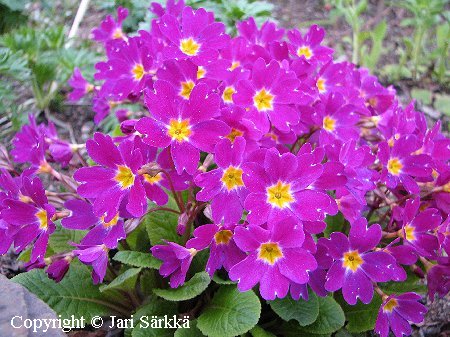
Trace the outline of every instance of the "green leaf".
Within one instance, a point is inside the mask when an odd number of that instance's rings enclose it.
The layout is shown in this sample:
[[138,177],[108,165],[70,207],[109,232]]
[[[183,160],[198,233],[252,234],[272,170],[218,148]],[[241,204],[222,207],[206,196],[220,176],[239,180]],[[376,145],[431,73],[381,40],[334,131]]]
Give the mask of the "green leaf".
[[366,337],[366,333],[352,333],[347,330],[344,328],[340,330],[333,336],[338,337]]
[[445,94],[439,95],[440,94],[436,95],[435,106],[436,110],[437,110],[443,113],[448,116],[450,116],[450,96],[448,95],[443,95]]
[[260,327],[261,326],[256,325],[253,329],[250,330],[250,334],[254,337],[277,337],[272,333],[267,331]]
[[200,272],[195,275],[181,287],[173,289],[154,289],[153,292],[158,296],[170,301],[183,301],[191,299],[201,294],[208,286],[211,280],[209,276],[206,272]]
[[216,274],[215,274],[212,279],[215,283],[220,284],[229,285],[234,284],[236,283],[230,280],[225,280]]
[[345,219],[340,211],[339,213],[333,216],[328,215],[325,219],[327,226],[324,232],[325,237],[329,237],[331,233],[336,232],[341,232],[344,228],[345,223]]
[[313,324],[300,328],[304,331],[316,334],[329,334],[334,332],[338,330],[344,326],[345,320],[345,316],[343,311],[339,304],[331,297],[318,297],[319,307],[319,314],[317,320]]
[[24,250],[19,254],[18,259],[19,261],[28,262],[30,260],[31,256],[31,248],[28,248]]
[[198,318],[197,326],[203,334],[212,337],[230,337],[246,333],[256,325],[259,319],[261,312],[261,305],[259,299],[253,291],[241,292],[234,286],[221,286],[210,303]]
[[372,40],[372,45],[370,53],[362,53],[363,62],[364,66],[368,67],[372,72],[376,67],[381,56],[384,52],[383,43],[386,33],[387,29],[387,24],[385,20],[383,20],[369,33]]
[[60,315],[64,318],[70,318],[72,314],[77,318],[83,318],[88,321],[94,316],[105,316],[113,313],[115,305],[108,302],[106,297],[102,295],[97,286],[93,285],[90,272],[84,265],[76,264],[72,264],[68,273],[60,283],[56,283],[47,277],[46,273],[41,269],[35,269],[29,272],[20,274],[13,278],[13,281],[22,285],[45,302]]
[[104,285],[100,286],[100,291],[103,292],[114,289],[123,289],[128,290],[133,289],[136,283],[138,275],[142,269],[140,268],[132,268],[127,270],[123,273],[116,277],[112,282],[107,285]]
[[169,302],[156,298],[150,298],[150,302],[144,305],[137,310],[133,317],[135,323],[135,327],[132,331],[131,336],[134,337],[168,337],[174,335],[174,330],[172,329],[161,327],[163,328],[153,328],[151,325],[153,316],[157,316],[159,318],[164,318],[164,314],[170,317],[176,314],[176,304],[173,302]]
[[149,253],[151,247],[147,231],[144,223],[141,223],[139,226],[128,235],[126,241],[132,251],[138,251],[146,253]]
[[72,250],[75,248],[69,243],[72,242],[79,243],[84,236],[86,235],[87,231],[69,230],[63,227],[58,223],[55,232],[50,236],[49,241],[49,246],[53,251],[55,253],[59,253]]
[[411,97],[415,99],[426,105],[430,105],[432,102],[432,93],[428,90],[421,89],[417,88],[413,88],[411,91]]
[[280,335],[284,337],[330,337],[332,333],[324,334],[315,334],[308,331],[303,330],[303,329],[296,321],[292,320],[289,322],[283,322]]
[[152,256],[151,253],[147,253],[131,251],[120,251],[112,258],[116,261],[129,265],[136,267],[146,268],[157,269],[161,266],[161,261]]
[[379,309],[382,303],[380,296],[375,296],[370,304],[363,304],[362,302],[358,301],[356,305],[350,305],[346,303],[341,294],[337,294],[336,298],[338,302],[341,306],[344,311],[346,318],[347,322],[346,328],[349,332],[354,333],[358,333],[366,331],[373,330],[375,324]]
[[278,299],[269,302],[272,309],[285,321],[296,320],[300,325],[305,326],[311,324],[315,322],[319,314],[319,302],[317,296],[313,292],[309,292],[309,301],[302,300],[304,299],[295,300],[288,296],[282,299]]
[[14,11],[20,11],[24,10],[27,3],[31,1],[27,0],[0,0],[0,3],[6,6],[10,9]]
[[139,285],[140,285],[140,289],[143,295],[146,296],[153,295],[153,289],[159,287],[161,283],[161,279],[158,272],[156,270],[150,269],[144,269],[140,276]]
[[411,292],[426,293],[426,287],[423,283],[423,280],[420,278],[410,270],[406,268],[407,275],[407,279],[401,282],[396,282],[392,281],[385,283],[380,284],[380,288],[386,293],[389,294],[398,293]]
[[0,74],[12,77],[18,80],[29,79],[30,71],[27,64],[27,60],[21,51],[14,52],[7,48],[0,48]]
[[[163,244],[165,240],[178,243],[182,243],[182,237],[177,234],[176,229],[178,222],[178,215],[172,212],[169,212],[162,210],[156,211],[150,213],[144,218],[143,223],[144,223],[152,246],[160,244]],[[168,203],[165,207],[177,209],[176,203],[171,196]]]
[[203,333],[197,328],[197,320],[193,320],[189,322],[189,328],[178,328],[175,332],[174,337],[204,337]]
[[190,270],[191,273],[198,273],[206,270],[206,266],[209,256],[210,256],[209,249],[203,249],[205,250],[198,251],[195,255],[193,259],[189,270]]

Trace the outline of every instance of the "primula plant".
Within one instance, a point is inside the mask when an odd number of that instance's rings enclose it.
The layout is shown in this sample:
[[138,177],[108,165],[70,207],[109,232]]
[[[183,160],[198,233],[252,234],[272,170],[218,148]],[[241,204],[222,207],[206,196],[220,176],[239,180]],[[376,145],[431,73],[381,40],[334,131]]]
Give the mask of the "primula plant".
[[224,24],[214,20],[214,13],[185,6],[183,1],[169,0],[165,8],[156,2],[149,7],[156,17],[148,24],[150,28],[129,36],[121,29],[129,11],[119,7],[116,17],[108,16],[91,35],[105,49],[105,60],[96,64],[95,83],[88,83],[77,68],[69,82],[73,89],[68,98],[73,101],[92,94],[96,124],[114,115],[121,127],[111,135],[98,132],[84,144],[72,144],[60,139],[53,124],[38,123],[34,117],[13,137],[11,155],[2,154],[0,181],[0,253],[6,253],[12,245],[30,270],[14,278],[51,305],[63,317],[119,316],[124,318],[167,315],[190,319],[190,329],[151,330],[137,324],[124,332],[128,336],[274,336],[329,336],[339,330],[345,335],[372,330],[384,337],[392,331],[396,337],[412,334],[411,324],[422,322],[427,309],[422,303],[426,292],[430,299],[447,294],[450,288],[449,234],[450,226],[450,139],[440,132],[440,122],[428,129],[424,115],[414,109],[413,103],[402,108],[393,87],[384,87],[367,70],[346,62],[333,62],[333,50],[323,45],[325,30],[315,25],[304,34],[295,29],[288,32],[268,21],[259,28],[252,18],[237,24],[237,37],[226,35]]

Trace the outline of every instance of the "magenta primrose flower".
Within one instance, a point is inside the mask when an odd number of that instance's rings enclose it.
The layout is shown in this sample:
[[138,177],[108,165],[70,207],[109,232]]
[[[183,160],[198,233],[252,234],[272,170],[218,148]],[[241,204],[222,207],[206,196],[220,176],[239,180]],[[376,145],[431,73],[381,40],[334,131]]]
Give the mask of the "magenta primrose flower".
[[434,265],[427,273],[427,277],[428,295],[431,301],[433,301],[437,293],[441,297],[446,296],[450,290],[450,259],[447,255],[447,257],[438,258],[438,264]]
[[395,188],[400,183],[402,183],[406,190],[411,193],[415,194],[419,193],[419,187],[413,177],[417,177],[424,178],[431,177],[432,170],[430,166],[431,162],[431,158],[425,154],[412,154],[420,148],[417,137],[413,135],[406,135],[408,136],[403,136],[396,140],[391,148],[387,142],[381,142],[379,145],[379,150],[378,157],[383,165],[383,169],[381,174],[381,178],[389,188]]
[[68,96],[69,101],[73,101],[74,102],[79,100],[83,97],[88,93],[94,90],[94,86],[87,81],[83,76],[79,68],[75,67],[72,77],[69,79],[68,83],[73,89],[73,90]]
[[298,57],[306,59],[307,62],[314,63],[326,63],[331,60],[334,51],[330,48],[320,45],[325,35],[325,31],[323,28],[316,25],[312,25],[307,33],[303,37],[299,30],[295,29],[288,32],[287,35],[290,41],[289,48],[290,53]]
[[326,95],[332,92],[336,92],[345,93],[349,89],[344,85],[346,74],[346,69],[348,68],[348,64],[344,63],[335,63],[331,61],[321,67],[318,73],[313,80],[311,84],[318,93],[320,95]]
[[286,218],[278,223],[270,231],[259,226],[251,225],[244,227],[236,227],[234,241],[239,248],[248,254],[246,258],[231,268],[229,275],[230,279],[238,282],[239,290],[246,291],[252,288],[259,282],[261,296],[267,300],[286,297],[290,283],[304,284],[308,282],[309,278],[308,272],[317,268],[317,263],[312,254],[302,247],[305,237],[302,229],[293,218]]
[[111,221],[105,222],[105,216],[99,217],[94,214],[92,205],[84,201],[75,199],[72,199],[65,202],[64,206],[71,211],[70,216],[62,219],[61,223],[64,228],[75,230],[89,230],[89,231],[80,243],[83,245],[96,244],[105,244],[108,248],[112,249],[117,247],[119,241],[126,238],[123,220],[119,218],[119,212]]
[[171,155],[178,173],[182,174],[183,170],[192,175],[196,170],[200,157],[200,150],[214,153],[214,147],[220,138],[230,133],[231,129],[223,122],[212,118],[218,115],[220,98],[215,94],[209,92],[206,84],[197,84],[192,91],[187,102],[182,103],[177,99],[177,95],[171,84],[165,81],[159,80],[154,85],[155,91],[147,91],[146,98],[146,105],[152,113],[152,117],[143,117],[136,125],[136,130],[145,136],[144,142],[152,146],[165,148],[170,146]]
[[128,14],[128,9],[119,6],[117,10],[117,21],[110,15],[107,16],[105,20],[101,23],[100,27],[93,29],[92,34],[92,38],[96,41],[102,42],[106,44],[107,43],[113,40],[120,39],[126,39],[126,37],[122,30],[122,25],[123,21],[127,18]]
[[193,248],[188,249],[173,242],[167,242],[167,245],[156,245],[151,248],[152,255],[163,261],[159,271],[162,276],[167,277],[170,275],[170,285],[172,288],[176,288],[184,283],[186,275],[193,258],[197,254],[197,250]]
[[7,233],[8,229],[8,225],[4,220],[0,219],[0,255],[6,254],[11,246],[13,242],[13,238],[10,237]]
[[165,14],[171,14],[175,16],[176,16],[180,15],[184,7],[185,7],[184,0],[167,0],[167,1],[164,8],[160,3],[156,2],[152,2],[149,9],[150,10],[159,17],[161,17]]
[[132,37],[125,41],[122,40],[114,42],[114,47],[108,52],[108,62],[100,62],[95,65],[98,72],[93,76],[97,80],[105,80],[105,81],[99,93],[102,96],[118,100],[122,100],[128,97],[130,94],[139,96],[147,82],[152,80],[152,77],[156,71],[153,68],[153,58],[150,52],[145,45],[141,43],[140,39],[136,37]]
[[209,258],[206,265],[206,270],[212,279],[215,272],[223,267],[228,271],[235,265],[241,261],[246,257],[245,253],[240,250],[234,241],[234,231],[237,226],[235,225],[226,225],[206,224],[195,229],[193,235],[195,236],[186,243],[186,248],[200,250],[210,247]]
[[323,146],[331,143],[337,139],[343,142],[359,139],[359,131],[356,125],[360,118],[359,114],[355,111],[356,109],[354,105],[346,103],[343,95],[337,93],[333,93],[324,98],[325,104],[320,104],[315,105],[315,111],[312,116],[313,122],[319,126],[319,144]]
[[181,98],[188,100],[191,93],[199,78],[199,72],[202,70],[189,60],[168,60],[164,62],[164,65],[158,71],[156,75],[158,79],[170,82],[178,93]]
[[60,282],[64,277],[68,271],[71,263],[73,259],[73,255],[69,255],[55,261],[51,262],[46,271],[48,277],[52,279],[56,282]]
[[89,245],[76,244],[77,249],[72,252],[84,264],[92,266],[92,275],[93,283],[96,284],[102,283],[104,278],[106,274],[108,259],[109,248],[102,244],[87,244]]
[[209,62],[217,59],[219,54],[218,50],[225,47],[230,38],[225,32],[224,23],[214,22],[214,16],[202,8],[194,10],[190,7],[184,7],[180,19],[170,14],[166,14],[162,16],[159,28],[162,33],[167,40],[168,46],[164,49],[163,53],[166,59],[189,59],[197,65],[205,65]]
[[124,200],[128,212],[137,217],[143,216],[147,208],[147,203],[145,195],[145,190],[142,181],[142,176],[137,173],[143,164],[143,159],[139,149],[135,146],[136,142],[131,139],[126,139],[116,146],[111,137],[96,132],[93,139],[87,141],[86,148],[88,153],[93,160],[100,165],[81,168],[75,172],[74,177],[77,181],[82,182],[77,191],[83,197],[95,199],[93,206],[94,214],[99,217],[104,216],[104,221],[108,223],[117,216],[120,204]]
[[410,335],[412,331],[410,324],[410,322],[419,323],[423,321],[425,313],[427,312],[427,308],[422,304],[417,302],[421,299],[421,296],[417,294],[408,292],[400,295],[389,295],[384,301],[379,311],[374,331],[375,330],[381,337],[388,337],[390,328],[396,337],[401,337],[404,335]]
[[322,174],[323,170],[322,165],[316,162],[313,154],[307,153],[296,156],[291,153],[280,154],[276,149],[270,149],[266,152],[263,166],[255,162],[243,164],[243,181],[250,193],[245,200],[245,207],[249,212],[247,219],[250,224],[260,225],[266,222],[271,226],[281,218],[289,216],[294,216],[300,220],[315,221],[320,221],[324,219],[326,214],[336,214],[338,210],[335,201],[323,191],[315,189],[311,186]]
[[335,260],[328,271],[325,285],[325,289],[329,291],[336,291],[342,288],[342,293],[346,302],[352,305],[356,305],[358,297],[362,302],[367,304],[371,302],[373,295],[373,288],[372,281],[377,282],[386,282],[392,280],[400,281],[406,279],[406,274],[402,268],[398,266],[393,256],[385,252],[379,251],[371,251],[379,242],[381,238],[381,229],[379,225],[373,225],[367,228],[367,221],[363,218],[352,224],[348,239],[344,234],[337,232],[331,234],[329,239],[320,238],[318,241],[323,243],[328,248],[330,256]]
[[32,179],[24,176],[20,193],[21,197],[19,200],[7,199],[2,202],[4,207],[1,211],[1,217],[3,221],[10,225],[8,229],[8,234],[14,238],[14,246],[19,253],[33,243],[31,254],[30,262],[34,262],[43,258],[45,255],[50,234],[55,231],[56,227],[52,220],[55,210],[54,206],[49,204],[41,180],[36,177]]
[[258,128],[263,132],[267,132],[270,127],[269,121],[281,131],[286,132],[290,130],[290,125],[296,125],[299,121],[299,114],[292,104],[303,102],[307,104],[310,100],[309,96],[304,95],[297,89],[300,84],[293,72],[287,72],[279,66],[278,62],[273,61],[266,65],[265,59],[259,58],[253,65],[251,80],[242,80],[237,83],[236,92],[233,96],[233,102],[248,109],[248,114]]
[[48,169],[47,161],[55,161],[60,163],[66,167],[73,156],[73,147],[66,142],[59,139],[54,124],[50,122],[47,126],[44,123],[38,124],[33,114],[28,114],[29,124],[23,126],[19,132],[17,132],[13,140],[14,149],[10,152],[17,163],[23,163],[30,162],[36,170],[44,172]]
[[268,21],[262,24],[261,28],[259,29],[253,17],[251,17],[246,20],[237,23],[237,28],[240,35],[253,45],[258,45],[262,47],[266,46],[271,42],[279,40],[283,37],[285,30],[277,27],[275,23]]
[[422,256],[433,258],[436,254],[435,252],[438,248],[438,240],[434,233],[434,232],[442,222],[442,218],[440,215],[438,210],[433,208],[428,208],[423,211],[419,212],[420,205],[420,201],[417,197],[416,199],[411,199],[407,201],[402,212],[402,217],[403,225],[400,231],[405,243],[412,245],[415,250]]

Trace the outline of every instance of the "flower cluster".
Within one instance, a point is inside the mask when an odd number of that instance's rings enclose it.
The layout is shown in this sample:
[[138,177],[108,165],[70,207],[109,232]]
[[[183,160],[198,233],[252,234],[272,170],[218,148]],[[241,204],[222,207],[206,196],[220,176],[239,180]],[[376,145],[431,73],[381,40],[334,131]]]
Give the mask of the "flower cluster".
[[[53,125],[37,125],[33,118],[14,138],[12,156],[17,163],[27,163],[32,167],[21,174],[4,170],[0,173],[0,253],[6,252],[12,243],[18,252],[32,246],[30,266],[46,267],[50,277],[60,281],[73,258],[93,267],[93,281],[101,283],[106,274],[109,250],[115,250],[151,211],[166,211],[179,214],[178,241],[150,247],[152,254],[163,262],[159,273],[170,278],[170,286],[177,287],[184,283],[192,261],[198,252],[206,250],[209,256],[205,268],[210,276],[223,269],[242,292],[257,286],[263,299],[308,297],[308,287],[321,297],[341,289],[345,301],[351,305],[371,302],[375,292],[383,298],[375,330],[384,337],[392,330],[396,336],[412,333],[408,322],[421,322],[426,310],[418,301],[421,297],[412,293],[385,295],[381,283],[406,280],[404,265],[410,265],[427,277],[430,297],[447,294],[449,287],[450,140],[441,133],[439,122],[429,130],[423,114],[414,110],[413,103],[405,108],[400,105],[392,87],[383,87],[373,75],[349,62],[333,62],[333,50],[322,45],[325,31],[314,24],[304,35],[297,29],[287,31],[268,21],[259,29],[253,19],[237,24],[238,36],[228,37],[223,24],[215,21],[213,13],[184,6],[183,1],[169,1],[166,8],[152,6],[156,16],[149,29],[134,36],[127,36],[120,27],[128,12],[120,7],[116,20],[109,16],[93,33],[93,38],[104,45],[107,60],[96,65],[96,85],[88,83],[77,69],[69,83],[75,88],[69,98],[75,100],[92,91],[97,124],[114,110],[120,118],[122,135],[114,137],[98,132],[84,145],[70,144],[58,139]],[[55,229],[55,223],[67,229],[88,231],[80,243],[73,243],[74,250],[50,256],[45,254],[49,236]],[[44,189],[39,176],[49,174],[71,191],[63,194]],[[54,171],[54,163],[78,168],[71,178]],[[145,114],[122,110],[126,104],[140,105]],[[88,166],[83,158],[84,150],[92,161]],[[178,209],[168,208],[169,195]],[[340,230],[329,224],[339,220]]]

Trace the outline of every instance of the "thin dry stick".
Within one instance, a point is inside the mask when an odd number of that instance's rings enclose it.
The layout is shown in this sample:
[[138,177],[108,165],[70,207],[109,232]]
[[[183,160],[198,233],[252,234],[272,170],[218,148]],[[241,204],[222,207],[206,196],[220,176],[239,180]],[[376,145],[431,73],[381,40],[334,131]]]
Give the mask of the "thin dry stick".
[[68,41],[65,45],[65,48],[69,48],[72,44],[73,39],[76,35],[78,31],[79,27],[80,24],[85,14],[89,4],[90,0],[82,0],[78,9],[74,20],[68,35]]

